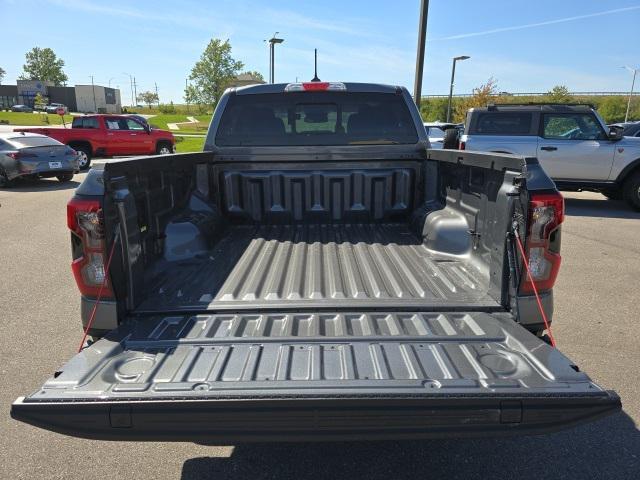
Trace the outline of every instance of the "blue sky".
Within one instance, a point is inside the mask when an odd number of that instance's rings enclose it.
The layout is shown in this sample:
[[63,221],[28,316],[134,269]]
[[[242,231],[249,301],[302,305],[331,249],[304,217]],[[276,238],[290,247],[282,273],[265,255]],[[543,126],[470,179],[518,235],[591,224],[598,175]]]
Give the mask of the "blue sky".
[[[22,71],[25,52],[33,46],[50,47],[65,61],[70,84],[89,84],[91,74],[97,83],[121,87],[124,104],[129,102],[129,80],[124,71],[137,76],[138,92],[158,86],[161,101],[182,102],[185,79],[210,38],[230,38],[234,57],[244,62],[247,69],[258,70],[268,78],[268,48],[263,41],[278,30],[285,41],[276,51],[276,81],[309,80],[313,75],[313,47],[319,48],[319,77],[324,80],[367,81],[405,85],[412,90],[415,62],[419,0],[368,1],[324,0],[319,2],[234,0],[185,1],[61,0],[0,0],[3,46],[0,52],[0,66],[8,72],[3,84],[13,83]],[[616,2],[565,0],[507,1],[431,0],[423,94],[447,94],[452,56],[469,55],[473,58],[458,65],[456,92],[466,92],[495,76],[500,90],[516,92],[546,91],[556,84],[564,84],[574,91],[627,91],[632,77],[620,65],[640,66],[640,1],[622,0]]]

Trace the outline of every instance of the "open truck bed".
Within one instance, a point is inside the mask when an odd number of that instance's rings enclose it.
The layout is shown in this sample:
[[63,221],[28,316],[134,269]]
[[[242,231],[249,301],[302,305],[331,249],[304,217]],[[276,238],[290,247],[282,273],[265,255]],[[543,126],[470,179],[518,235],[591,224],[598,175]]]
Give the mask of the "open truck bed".
[[362,306],[398,305],[433,308],[444,305],[448,307],[500,307],[487,293],[489,283],[468,259],[451,257],[428,249],[420,238],[405,224],[322,224],[318,225],[281,225],[253,226],[241,225],[228,227],[211,249],[187,261],[163,262],[148,274],[145,284],[148,290],[139,310],[244,308]]
[[[97,307],[91,333],[109,334],[80,352],[31,395],[18,399],[12,406],[12,417],[57,432],[96,439],[193,441],[224,444],[247,441],[334,440],[543,433],[592,419],[620,409],[618,396],[597,386],[567,358],[539,338],[545,327],[534,298],[523,289],[522,261],[512,242],[514,229],[528,242],[536,234],[538,275],[547,279],[540,303],[551,317],[553,272],[557,273],[563,200],[536,160],[504,155],[427,149],[427,138],[415,105],[405,88],[340,83],[336,92],[323,82],[304,92],[304,86],[260,85],[226,93],[218,105],[206,143],[212,151],[109,162],[102,173],[91,172],[70,204],[74,268],[85,306],[95,305],[96,282],[86,285],[102,269],[107,252],[113,252],[108,287],[110,296]],[[534,225],[530,212],[534,204],[538,209]]]
[[[120,204],[122,235],[146,245],[140,230],[165,232],[163,254],[152,256],[138,272],[141,278],[131,295],[142,300],[120,327],[80,353],[30,396],[18,399],[11,408],[14,418],[61,433],[96,439],[165,440],[219,442],[406,438],[543,433],[583,422],[620,409],[617,394],[599,388],[567,358],[517,323],[491,280],[502,284],[503,252],[495,256],[499,266],[485,266],[479,258],[493,255],[485,244],[497,236],[484,230],[506,222],[497,210],[480,206],[514,198],[509,183],[526,168],[527,160],[496,156],[489,168],[480,154],[435,153],[443,174],[448,168],[482,169],[485,177],[501,180],[482,184],[484,192],[473,193],[468,184],[457,191],[447,190],[446,207],[419,208],[411,193],[398,203],[404,223],[382,213],[380,223],[305,223],[273,221],[258,224],[245,221],[247,209],[269,216],[275,209],[252,205],[210,211],[228,216],[224,222],[215,221],[210,242],[182,233],[198,219],[199,231],[212,231],[199,215],[203,210],[190,199],[177,200],[182,176],[161,175],[161,188],[150,188],[143,162],[110,164]],[[212,158],[204,154],[176,157],[188,171],[201,167],[220,179],[231,166],[222,163],[203,168]],[[273,186],[292,173],[283,166],[268,171],[256,161],[249,177],[260,176]],[[362,178],[394,178],[390,165],[357,165]],[[314,166],[313,174],[298,168],[297,179],[315,175],[319,184],[335,182],[336,171]],[[151,205],[163,214],[145,215],[165,225],[141,220],[128,209],[143,209]],[[417,229],[413,217],[448,234],[445,242],[431,231]],[[474,249],[467,232],[470,223],[481,231],[480,242]],[[383,189],[375,202],[390,205],[393,189]],[[338,173],[345,185],[353,181],[354,165]],[[535,177],[536,161],[528,160],[530,179]],[[412,184],[423,181],[419,168],[414,170]],[[200,180],[199,200],[208,191]],[[126,190],[119,174],[128,171]],[[180,234],[171,239],[172,224]],[[459,221],[469,213],[473,220]],[[219,196],[229,195],[220,187]]]

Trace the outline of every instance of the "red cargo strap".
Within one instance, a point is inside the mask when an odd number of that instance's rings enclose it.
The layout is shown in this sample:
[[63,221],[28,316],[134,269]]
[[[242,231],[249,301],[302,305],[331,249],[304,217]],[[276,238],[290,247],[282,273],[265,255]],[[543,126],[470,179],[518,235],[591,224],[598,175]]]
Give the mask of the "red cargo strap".
[[90,316],[84,331],[82,339],[78,348],[78,353],[82,350],[88,335],[88,333],[94,321],[97,311],[97,309],[100,303],[104,287],[105,287],[108,280],[109,276],[110,267],[115,249],[116,244],[119,236],[119,230],[116,230],[116,234],[112,243],[111,249],[105,267],[104,275],[104,279],[99,288],[97,296]]
[[547,331],[552,346],[556,348],[556,343],[547,317],[542,304],[540,296],[538,292],[537,287],[533,279],[523,244],[522,243],[518,230],[514,228],[514,234],[518,248],[522,257],[524,265],[536,299],[537,305],[543,320],[545,328]]

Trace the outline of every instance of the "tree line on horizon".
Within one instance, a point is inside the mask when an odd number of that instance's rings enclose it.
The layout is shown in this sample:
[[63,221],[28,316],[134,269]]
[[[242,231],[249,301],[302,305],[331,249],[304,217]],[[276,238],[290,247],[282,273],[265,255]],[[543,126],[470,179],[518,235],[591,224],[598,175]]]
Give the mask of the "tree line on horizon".
[[[491,77],[485,83],[474,89],[471,97],[453,97],[452,102],[452,122],[461,123],[465,121],[467,111],[471,108],[483,107],[489,104],[544,103],[580,103],[594,105],[607,124],[624,121],[627,107],[628,96],[613,95],[609,96],[587,95],[573,95],[567,86],[561,85],[555,86],[544,95],[516,96],[500,92],[496,78]],[[423,97],[421,101],[421,116],[425,122],[445,121],[447,113],[448,97],[433,98]],[[629,120],[640,120],[640,102],[633,96],[629,113]]]
[[[212,38],[191,70],[183,97],[188,107],[193,106],[200,113],[211,113],[215,107],[225,89],[234,83],[238,75],[245,74],[259,81],[264,81],[263,75],[256,71],[242,71],[245,67],[244,63],[234,58],[231,53],[232,48],[229,40]],[[500,92],[495,78],[491,77],[488,81],[473,90],[473,95],[469,97],[453,97],[452,102],[452,121],[463,122],[469,108],[485,106],[490,103],[525,103],[530,102],[575,103],[586,103],[594,105],[607,124],[623,121],[626,113],[628,96],[573,96],[567,86],[557,85],[544,95],[528,96],[515,96]],[[64,71],[65,62],[50,48],[34,47],[25,54],[25,62],[20,79],[51,81],[56,86],[65,84],[68,78]],[[442,121],[446,119],[448,97],[421,98],[421,113],[423,120],[427,122]],[[158,93],[154,91],[143,91],[137,95],[137,102],[146,104],[149,109],[156,103],[161,113],[177,113],[172,101],[169,105],[161,105]],[[640,101],[634,98],[631,103],[629,120],[640,120]],[[0,84],[7,73],[0,66]]]

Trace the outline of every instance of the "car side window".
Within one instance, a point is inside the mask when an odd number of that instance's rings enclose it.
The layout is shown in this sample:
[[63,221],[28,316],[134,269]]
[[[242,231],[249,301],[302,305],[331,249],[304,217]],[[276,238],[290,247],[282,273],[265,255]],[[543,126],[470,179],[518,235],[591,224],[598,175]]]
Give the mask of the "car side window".
[[97,129],[99,128],[98,120],[94,117],[89,118],[77,117],[79,118],[74,118],[72,126],[74,128]]
[[105,118],[105,124],[107,129],[110,130],[121,130],[120,122],[118,118]]
[[122,130],[126,131],[131,130],[128,123],[127,119],[115,117],[107,118],[106,117],[105,122],[106,128],[110,130]]
[[126,124],[129,130],[144,130],[144,127],[138,122],[132,119],[126,119]]
[[0,140],[0,151],[8,150],[10,149],[8,144],[2,140]]
[[544,122],[543,137],[547,139],[562,140],[602,140],[607,138],[606,134],[594,116],[589,114],[544,114]]
[[476,133],[480,134],[511,135],[527,135],[531,130],[532,114],[527,112],[487,112],[479,114],[476,127]]

